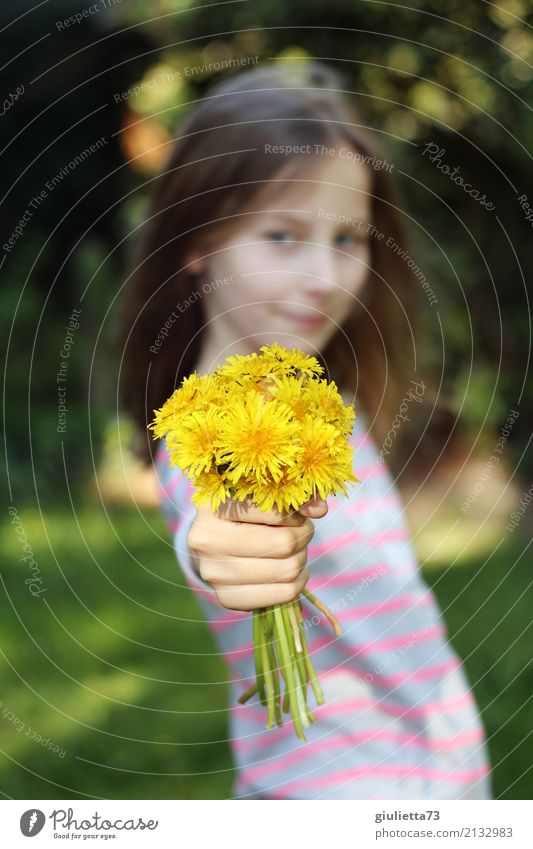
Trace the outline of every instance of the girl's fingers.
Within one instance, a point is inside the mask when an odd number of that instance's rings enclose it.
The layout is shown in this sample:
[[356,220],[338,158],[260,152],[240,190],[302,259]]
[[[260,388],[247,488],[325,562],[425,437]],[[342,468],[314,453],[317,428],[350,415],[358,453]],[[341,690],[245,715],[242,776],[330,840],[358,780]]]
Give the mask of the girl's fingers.
[[235,610],[248,611],[276,604],[282,604],[297,599],[305,585],[307,577],[303,576],[296,583],[281,583],[269,585],[216,586],[215,591],[219,603],[224,607]]
[[237,521],[222,521],[212,514],[198,517],[189,530],[187,542],[191,550],[211,559],[227,557],[246,558],[290,558],[308,545],[314,534],[314,526],[308,518],[301,517],[302,523],[294,526],[281,525],[253,524]]
[[309,576],[307,565],[307,549],[305,548],[292,557],[285,560],[262,558],[203,558],[200,568],[200,574],[203,580],[215,586],[272,585],[276,583],[293,583]]
[[318,496],[316,496],[300,508],[299,513],[309,518],[315,519],[323,517],[328,511],[328,506],[326,501]]

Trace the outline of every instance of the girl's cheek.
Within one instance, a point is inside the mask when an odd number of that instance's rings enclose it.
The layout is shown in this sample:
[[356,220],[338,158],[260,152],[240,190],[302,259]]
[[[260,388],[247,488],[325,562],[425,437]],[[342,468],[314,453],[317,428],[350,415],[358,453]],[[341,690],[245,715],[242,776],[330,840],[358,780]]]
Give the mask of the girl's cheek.
[[363,285],[370,273],[370,251],[359,253],[353,261],[351,260],[347,261],[345,268],[345,272],[347,276],[345,279],[351,280],[354,287],[358,288]]
[[280,256],[275,254],[269,247],[260,245],[248,256],[248,262],[249,270],[251,271],[259,269],[263,271],[267,271],[277,269],[280,267]]

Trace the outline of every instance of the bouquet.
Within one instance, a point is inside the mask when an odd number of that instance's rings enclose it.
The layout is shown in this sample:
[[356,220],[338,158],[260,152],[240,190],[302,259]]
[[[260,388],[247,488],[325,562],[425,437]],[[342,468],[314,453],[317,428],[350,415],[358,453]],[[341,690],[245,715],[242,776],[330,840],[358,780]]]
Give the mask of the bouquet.
[[[296,511],[317,494],[323,499],[341,492],[347,496],[346,483],[359,481],[352,471],[353,450],[348,441],[355,415],[353,407],[344,404],[335,383],[320,378],[323,368],[316,359],[297,349],[286,350],[275,343],[260,348],[260,354],[229,356],[225,363],[208,375],[191,374],[156,413],[150,426],[156,439],[165,437],[171,464],[180,468],[195,483],[194,504],[210,503],[213,512],[228,499],[251,502],[265,512],[276,508],[281,512]],[[267,729],[283,724],[282,711],[291,715],[297,737],[306,741],[304,729],[317,720],[307,704],[307,686],[311,685],[317,705],[324,703],[323,693],[314,670],[307,643],[300,601],[301,597],[289,603],[277,604],[253,611],[253,632],[256,681],[238,700],[243,704],[256,693],[267,710]],[[339,623],[329,609],[304,587],[301,594],[328,618],[337,636],[341,633]]]

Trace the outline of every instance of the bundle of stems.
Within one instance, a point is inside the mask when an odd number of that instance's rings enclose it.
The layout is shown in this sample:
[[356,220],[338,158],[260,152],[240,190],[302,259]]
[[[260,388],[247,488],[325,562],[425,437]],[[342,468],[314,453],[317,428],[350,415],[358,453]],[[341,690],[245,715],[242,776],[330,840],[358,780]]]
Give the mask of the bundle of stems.
[[[317,705],[324,704],[324,696],[313,666],[307,643],[300,598],[288,603],[253,610],[253,632],[256,681],[238,700],[242,705],[257,692],[263,706],[267,708],[267,729],[273,728],[275,723],[279,726],[283,725],[282,711],[291,715],[296,735],[300,739],[306,741],[304,730],[317,720],[308,705],[307,698],[308,684],[312,688]],[[302,594],[327,616],[337,636],[341,633],[340,625],[331,611],[310,592],[304,588]],[[283,702],[282,699],[279,672],[284,683]]]

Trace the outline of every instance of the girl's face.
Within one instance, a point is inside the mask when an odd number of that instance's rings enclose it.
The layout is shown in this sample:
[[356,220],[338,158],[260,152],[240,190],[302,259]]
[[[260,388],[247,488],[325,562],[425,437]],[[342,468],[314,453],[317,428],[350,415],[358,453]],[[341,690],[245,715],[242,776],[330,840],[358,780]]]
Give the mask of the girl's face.
[[339,151],[332,157],[325,156],[323,166],[307,180],[281,182],[278,199],[256,211],[243,213],[236,228],[218,243],[208,256],[193,255],[190,269],[201,274],[198,294],[202,299],[206,318],[199,369],[208,371],[231,354],[248,353],[275,341],[285,347],[298,347],[307,352],[318,353],[324,349],[338,328],[358,305],[358,299],[369,275],[370,239],[367,229],[370,223],[371,179],[365,167],[353,159],[339,158]]

